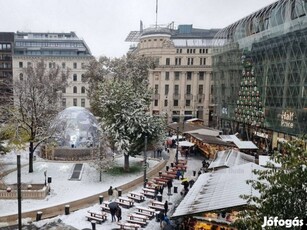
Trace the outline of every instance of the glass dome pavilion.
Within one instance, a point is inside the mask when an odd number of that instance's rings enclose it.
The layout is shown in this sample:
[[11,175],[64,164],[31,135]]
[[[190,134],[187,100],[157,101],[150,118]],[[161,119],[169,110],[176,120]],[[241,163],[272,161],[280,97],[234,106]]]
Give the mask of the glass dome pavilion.
[[99,141],[100,134],[100,130],[98,122],[91,112],[84,108],[80,107],[69,107],[60,112],[56,117],[53,122],[51,126],[51,131],[55,133],[53,133],[53,138],[58,145],[58,146],[65,147],[79,148],[86,147],[93,147],[98,145]]

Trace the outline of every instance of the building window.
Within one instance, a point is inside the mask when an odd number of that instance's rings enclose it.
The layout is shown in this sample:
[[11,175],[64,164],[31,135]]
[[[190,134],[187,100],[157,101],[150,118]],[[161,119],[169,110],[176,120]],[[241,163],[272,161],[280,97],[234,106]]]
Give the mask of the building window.
[[175,65],[181,65],[181,58],[175,58]]
[[64,93],[66,93],[66,88],[63,88],[62,91]]
[[19,68],[23,68],[23,62],[19,62]]
[[20,73],[19,76],[19,80],[22,81],[23,81],[23,73]]
[[158,94],[159,88],[158,84],[155,84],[155,91],[154,89],[155,94]]
[[204,72],[199,72],[199,78],[200,82],[202,80],[204,80]]
[[62,98],[62,106],[65,107],[66,107],[66,98]]
[[75,85],[73,88],[73,93],[77,93],[77,87]]
[[186,85],[186,94],[191,94],[191,85]]
[[187,80],[192,80],[192,72],[187,72]]
[[206,58],[200,58],[200,65],[206,65]]
[[31,67],[32,65],[32,63],[31,62],[27,62],[27,67]]
[[86,66],[85,63],[81,63],[81,68],[84,69],[85,69]]
[[77,74],[73,74],[73,81],[77,81]]
[[154,106],[158,106],[158,100],[154,100]]
[[169,80],[169,72],[165,72],[165,80]]
[[199,85],[198,90],[198,94],[202,95],[204,93],[203,89],[204,89],[203,85]]
[[77,69],[77,63],[73,63],[73,68],[76,69]]
[[62,62],[62,67],[63,69],[66,68],[66,63],[64,62]]
[[174,100],[173,102],[173,106],[177,107],[179,105],[179,101],[178,100]]
[[177,48],[176,53],[182,53],[182,49],[178,49]]
[[73,106],[77,106],[77,98],[74,98],[73,101]]
[[55,63],[53,62],[49,62],[49,68],[55,68]]
[[168,100],[164,100],[164,107],[167,107],[168,105]]
[[165,85],[165,95],[168,95],[169,91],[169,85],[167,85],[169,84]]
[[177,71],[173,73],[175,74],[175,80],[179,80],[180,74],[181,73]]
[[81,100],[81,107],[85,107],[85,99],[83,97]]
[[86,90],[84,86],[82,86],[81,89],[81,93],[84,94]]
[[170,58],[166,58],[166,65],[170,65]]
[[194,58],[188,58],[187,63],[187,65],[193,65]]
[[174,94],[177,95],[179,94],[179,85],[174,85]]
[[191,100],[186,100],[186,106],[191,106]]

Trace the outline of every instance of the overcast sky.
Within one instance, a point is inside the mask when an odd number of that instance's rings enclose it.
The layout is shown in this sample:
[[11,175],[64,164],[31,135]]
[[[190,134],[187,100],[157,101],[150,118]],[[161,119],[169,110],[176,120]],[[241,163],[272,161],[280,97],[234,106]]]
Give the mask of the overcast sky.
[[[0,22],[0,31],[5,32],[14,32],[18,31],[31,32],[67,32],[74,31],[80,37],[84,39],[90,48],[93,55],[98,56],[105,55],[111,57],[119,57],[125,54],[129,47],[130,43],[124,41],[131,30],[139,30],[141,19],[145,28],[156,23],[156,0],[8,0],[0,0],[1,4]],[[244,17],[276,1],[277,0],[158,0],[158,24],[167,24],[174,22],[176,27],[180,24],[193,24],[193,28],[202,28],[206,29],[215,28],[223,28]]]

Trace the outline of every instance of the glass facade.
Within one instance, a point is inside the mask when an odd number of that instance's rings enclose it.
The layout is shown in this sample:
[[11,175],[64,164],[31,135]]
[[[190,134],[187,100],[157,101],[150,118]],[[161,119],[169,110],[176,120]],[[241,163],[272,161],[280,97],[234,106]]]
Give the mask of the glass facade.
[[[237,107],[237,102],[239,98],[239,93],[242,82],[242,73],[243,67],[241,61],[242,56],[244,52],[248,51],[253,62],[253,72],[263,107],[264,117],[264,121],[260,128],[267,133],[282,133],[295,136],[302,135],[307,133],[307,21],[306,13],[307,7],[307,2],[303,0],[294,0],[292,1],[280,0],[258,11],[223,29],[215,36],[215,48],[213,56],[214,101],[216,105],[215,114],[220,128],[233,133],[237,132],[244,124],[237,121],[235,112]],[[246,124],[252,124],[252,121]]]

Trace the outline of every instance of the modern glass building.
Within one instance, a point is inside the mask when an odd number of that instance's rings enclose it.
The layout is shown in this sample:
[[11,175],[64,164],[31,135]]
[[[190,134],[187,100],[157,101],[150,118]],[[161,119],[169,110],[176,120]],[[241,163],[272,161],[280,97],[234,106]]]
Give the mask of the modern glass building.
[[[214,99],[216,104],[215,114],[219,127],[227,133],[240,133],[244,138],[255,139],[267,151],[272,148],[279,147],[278,143],[289,140],[295,136],[299,136],[307,133],[307,18],[306,14],[307,4],[306,0],[280,0],[232,24],[218,32],[215,38],[215,48],[213,56]],[[263,115],[261,123],[254,115],[253,96],[258,92],[258,99],[261,106],[257,105]],[[246,72],[243,65],[246,54],[251,61],[250,72]],[[253,85],[255,92],[248,90]]]

